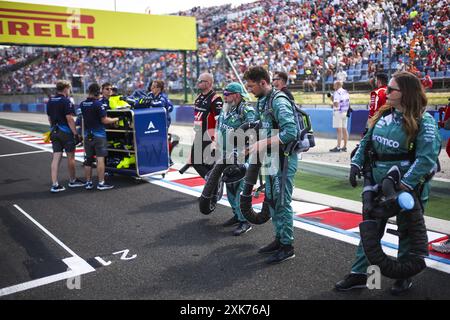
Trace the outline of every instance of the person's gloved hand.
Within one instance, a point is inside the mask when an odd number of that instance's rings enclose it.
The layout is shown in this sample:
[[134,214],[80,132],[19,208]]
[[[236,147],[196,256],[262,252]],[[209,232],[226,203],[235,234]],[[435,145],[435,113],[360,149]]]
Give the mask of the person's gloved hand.
[[150,105],[153,99],[148,97],[143,97],[145,98],[141,98],[139,101],[139,104],[142,105]]
[[242,164],[238,164],[240,165],[231,165],[226,168],[223,172],[222,180],[226,183],[235,183],[241,180],[245,177],[246,171],[246,166]]
[[356,177],[361,178],[361,171],[357,166],[352,164],[350,170],[349,181],[351,186],[355,188],[357,186],[357,182]]

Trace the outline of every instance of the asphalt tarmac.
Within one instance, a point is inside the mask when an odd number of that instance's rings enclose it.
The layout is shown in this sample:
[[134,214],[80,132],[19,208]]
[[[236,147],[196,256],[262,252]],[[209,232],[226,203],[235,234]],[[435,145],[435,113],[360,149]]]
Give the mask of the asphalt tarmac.
[[[68,176],[66,158],[62,160],[59,180],[68,190],[57,194],[50,193],[50,169],[51,153],[46,152],[23,154],[6,157],[1,155],[35,151],[35,148],[0,137],[0,289],[39,279],[44,279],[65,271],[68,267],[62,260],[75,254],[95,268],[92,272],[82,274],[78,279],[60,280],[1,296],[0,299],[95,299],[195,300],[202,299],[225,300],[242,300],[356,299],[450,299],[450,275],[429,268],[415,277],[412,290],[402,297],[393,297],[388,290],[394,280],[382,277],[381,289],[367,289],[341,293],[333,291],[334,284],[350,271],[356,247],[350,244],[295,228],[295,258],[276,265],[266,265],[266,256],[257,253],[258,248],[273,240],[272,222],[256,226],[249,232],[239,237],[232,236],[233,227],[225,228],[220,225],[231,217],[230,208],[219,205],[216,211],[207,217],[198,212],[197,198],[144,182],[136,181],[130,177],[114,176],[107,181],[116,187],[106,191],[67,188]],[[83,167],[77,162],[77,176],[83,178]]]

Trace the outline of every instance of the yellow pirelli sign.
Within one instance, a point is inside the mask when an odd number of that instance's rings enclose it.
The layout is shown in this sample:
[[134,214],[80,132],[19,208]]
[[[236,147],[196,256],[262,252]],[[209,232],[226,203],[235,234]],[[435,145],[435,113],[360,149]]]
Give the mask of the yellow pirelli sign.
[[9,44],[38,45],[65,46],[124,48],[135,49],[178,50],[193,51],[197,49],[196,21],[191,17],[166,16],[126,13],[53,6],[46,6],[12,2],[0,1],[0,44]]

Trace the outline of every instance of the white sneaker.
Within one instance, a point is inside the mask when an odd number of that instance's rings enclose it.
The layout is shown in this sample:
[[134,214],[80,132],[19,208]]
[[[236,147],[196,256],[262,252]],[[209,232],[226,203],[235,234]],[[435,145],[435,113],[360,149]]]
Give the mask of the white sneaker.
[[448,239],[448,240],[440,242],[434,243],[432,243],[432,249],[438,252],[443,253],[450,253],[450,239]]

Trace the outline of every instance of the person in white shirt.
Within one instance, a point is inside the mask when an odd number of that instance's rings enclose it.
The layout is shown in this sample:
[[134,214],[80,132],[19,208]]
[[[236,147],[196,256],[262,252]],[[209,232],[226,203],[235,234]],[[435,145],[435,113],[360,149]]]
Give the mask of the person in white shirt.
[[[331,152],[346,152],[347,150],[348,133],[347,128],[347,112],[350,106],[349,93],[343,87],[343,82],[338,80],[334,82],[334,89],[335,91],[332,98],[333,100],[333,128],[336,128],[337,132],[337,146],[329,151]],[[342,139],[344,142],[342,149],[341,145]]]
[[335,76],[337,80],[338,81],[343,82],[345,81],[347,77],[347,73],[345,71],[342,67],[339,67],[338,71]]

